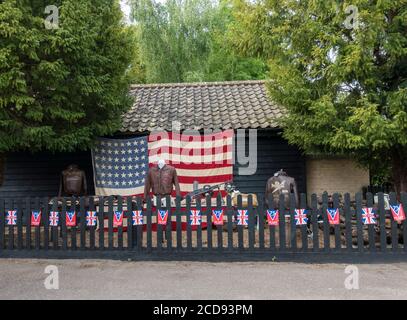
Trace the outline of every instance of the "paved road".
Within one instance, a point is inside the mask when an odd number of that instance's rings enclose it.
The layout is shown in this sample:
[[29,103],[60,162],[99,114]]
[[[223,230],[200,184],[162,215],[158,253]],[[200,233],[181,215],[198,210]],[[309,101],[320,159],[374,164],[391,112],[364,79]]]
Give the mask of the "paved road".
[[[346,290],[344,283],[346,277],[345,270],[346,265],[338,264],[309,264],[266,262],[244,263],[172,262],[135,262],[80,260],[28,260],[0,259],[0,299],[163,299],[316,299],[320,298],[333,299],[407,299],[407,263],[385,264],[367,264],[359,265],[359,290]],[[44,281],[48,274],[43,272],[48,265],[58,266],[59,276],[59,290],[45,290]]]

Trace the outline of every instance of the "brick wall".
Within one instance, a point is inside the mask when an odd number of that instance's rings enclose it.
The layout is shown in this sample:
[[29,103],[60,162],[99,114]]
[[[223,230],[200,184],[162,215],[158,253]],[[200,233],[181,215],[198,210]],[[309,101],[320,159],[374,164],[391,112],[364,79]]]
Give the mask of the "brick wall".
[[349,192],[353,198],[355,193],[362,191],[362,187],[369,185],[369,171],[356,165],[354,161],[347,159],[329,158],[325,159],[317,158],[307,158],[306,164],[307,180],[307,191],[308,195],[315,193],[320,197],[322,193],[326,191],[330,194],[337,192],[342,194]]

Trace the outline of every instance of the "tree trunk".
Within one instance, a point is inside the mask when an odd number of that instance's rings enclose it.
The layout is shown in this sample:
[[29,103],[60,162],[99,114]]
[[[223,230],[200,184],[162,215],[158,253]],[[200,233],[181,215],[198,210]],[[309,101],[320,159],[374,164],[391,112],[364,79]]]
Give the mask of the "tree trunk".
[[403,154],[396,150],[393,154],[392,159],[392,173],[394,184],[395,190],[398,196],[399,196],[401,192],[407,192],[407,159],[406,155]]

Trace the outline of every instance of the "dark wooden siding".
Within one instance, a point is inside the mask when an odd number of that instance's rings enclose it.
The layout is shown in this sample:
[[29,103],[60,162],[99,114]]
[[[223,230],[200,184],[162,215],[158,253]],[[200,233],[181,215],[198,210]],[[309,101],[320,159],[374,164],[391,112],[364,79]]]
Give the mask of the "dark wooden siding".
[[[271,130],[258,130],[258,151],[257,149],[258,159],[257,170],[256,174],[249,176],[243,176],[238,174],[239,165],[236,161],[234,168],[234,183],[242,193],[255,193],[260,195],[264,195],[267,180],[276,172],[283,168],[288,174],[296,179],[299,192],[306,192],[306,163],[305,158],[297,148],[288,144],[286,140],[281,137],[279,132]],[[248,139],[246,139],[246,152],[248,152]]]
[[[62,170],[72,163],[78,164],[82,170],[86,171],[89,193],[94,194],[93,172],[90,152],[78,152],[76,153],[64,153],[56,154],[40,153],[36,154],[24,153],[19,153],[9,154],[6,160],[4,181],[0,188],[0,197],[5,198],[14,197],[12,198],[33,197],[50,197],[58,195],[60,174]],[[234,182],[238,189],[245,193],[253,192],[262,195],[264,193],[267,180],[278,170],[283,169],[290,175],[296,178],[300,192],[306,192],[305,159],[297,148],[290,146],[276,131],[268,130],[263,131],[258,130],[258,165],[256,174],[249,176],[243,176],[238,174],[239,163],[234,166]]]
[[87,176],[88,189],[90,194],[94,194],[93,179],[93,172],[90,152],[77,152],[75,153],[60,153],[56,154],[44,153],[38,153],[34,154],[28,153],[14,153],[6,155],[4,178],[3,184],[0,187],[0,197],[4,198],[8,198],[38,197],[52,197],[58,195],[61,171],[66,168],[69,164],[78,164],[80,168],[86,172]]

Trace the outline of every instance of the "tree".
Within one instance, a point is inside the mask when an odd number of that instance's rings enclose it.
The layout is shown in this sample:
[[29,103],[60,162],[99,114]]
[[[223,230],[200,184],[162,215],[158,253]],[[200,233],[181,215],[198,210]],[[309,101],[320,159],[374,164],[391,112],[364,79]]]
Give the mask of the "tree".
[[209,0],[168,0],[164,2],[153,0],[130,0],[132,14],[138,33],[137,44],[139,48],[141,64],[145,66],[146,82],[160,83],[177,82],[212,81],[260,79],[264,77],[267,67],[265,63],[259,59],[238,56],[231,48],[225,35],[228,25],[233,18],[227,1]]
[[[130,106],[128,68],[133,58],[135,37],[132,31],[124,25],[121,11],[118,0],[57,0],[52,2],[59,8],[46,8],[42,0],[5,0],[0,3],[0,152],[28,149],[32,150],[71,151],[78,148],[83,149],[91,145],[94,137],[112,134],[121,127],[121,114]],[[46,19],[51,13],[53,19]]]
[[341,1],[311,0],[307,1],[283,0],[259,0],[255,2],[242,0],[236,0],[235,5],[236,21],[232,27],[232,39],[239,52],[252,56],[260,56],[270,60],[270,68],[268,89],[273,100],[286,108],[286,115],[282,121],[285,137],[308,153],[347,154],[372,169],[390,168],[395,186],[397,191],[407,191],[407,4],[404,0],[363,0]]

